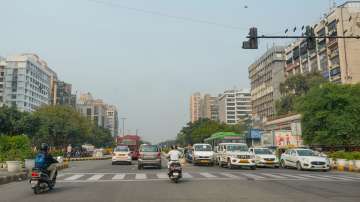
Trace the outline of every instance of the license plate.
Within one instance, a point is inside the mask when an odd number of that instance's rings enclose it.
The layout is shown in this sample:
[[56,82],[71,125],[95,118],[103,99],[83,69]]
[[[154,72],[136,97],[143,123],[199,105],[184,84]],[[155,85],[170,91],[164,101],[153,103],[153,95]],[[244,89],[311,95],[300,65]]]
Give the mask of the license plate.
[[31,180],[31,184],[34,185],[38,183],[38,181],[36,180]]
[[271,161],[267,161],[264,163],[269,164],[273,164],[273,162]]
[[201,163],[208,163],[208,160],[200,160]]
[[173,173],[174,176],[178,176],[180,174],[176,172]]
[[248,163],[248,160],[240,160],[240,163]]

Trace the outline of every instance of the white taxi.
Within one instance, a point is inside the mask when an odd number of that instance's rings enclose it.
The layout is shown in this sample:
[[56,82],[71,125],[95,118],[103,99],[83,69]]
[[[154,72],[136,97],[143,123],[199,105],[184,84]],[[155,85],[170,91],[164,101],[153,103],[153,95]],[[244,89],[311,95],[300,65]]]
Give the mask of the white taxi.
[[279,166],[279,160],[276,156],[270,149],[266,148],[261,148],[255,147],[257,148],[250,148],[249,151],[250,152],[255,156],[256,165],[259,167],[274,167],[278,168]]
[[115,147],[113,151],[112,158],[112,165],[116,164],[117,163],[126,163],[130,165],[131,163],[132,158],[131,157],[131,152],[128,146],[124,145],[120,145],[120,146]]
[[248,147],[246,144],[242,143],[220,143],[218,146],[217,151],[216,160],[219,166],[222,167],[225,165],[229,168],[231,169],[235,167],[248,167],[252,169],[256,169],[255,158],[253,154],[248,151]]
[[328,158],[322,156],[316,155],[314,151],[310,149],[290,149],[281,155],[280,163],[283,168],[289,167],[293,167],[298,169],[299,170],[318,170],[329,171],[330,169],[330,162]]

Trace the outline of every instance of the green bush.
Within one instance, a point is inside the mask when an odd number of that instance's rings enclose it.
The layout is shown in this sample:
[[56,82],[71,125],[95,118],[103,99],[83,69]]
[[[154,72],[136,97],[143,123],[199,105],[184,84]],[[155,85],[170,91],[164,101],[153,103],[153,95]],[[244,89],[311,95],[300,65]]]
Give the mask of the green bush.
[[15,136],[0,136],[0,161],[7,161],[16,160],[21,161],[25,159],[26,158],[30,158],[32,154],[31,146],[29,138],[25,135],[17,135]]
[[60,150],[58,150],[50,152],[53,157],[62,156],[64,156],[64,152]]
[[355,160],[360,160],[360,152],[348,152],[342,151],[338,151],[336,152],[331,153],[327,156],[329,156],[329,158],[338,159]]

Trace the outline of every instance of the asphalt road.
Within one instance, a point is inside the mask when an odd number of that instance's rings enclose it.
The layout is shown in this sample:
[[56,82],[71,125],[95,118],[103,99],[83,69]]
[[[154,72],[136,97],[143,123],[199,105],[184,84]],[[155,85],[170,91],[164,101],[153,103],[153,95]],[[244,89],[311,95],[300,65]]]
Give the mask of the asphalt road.
[[137,170],[136,162],[131,165],[111,165],[111,160],[104,160],[100,161],[92,161],[72,162],[69,169],[60,172],[56,188],[52,191],[38,195],[34,195],[28,183],[23,181],[0,185],[0,202],[21,201],[38,202],[47,201],[74,201],[78,202],[83,201],[89,202],[94,201],[108,202],[113,201],[132,202],[144,201],[148,202],[191,201],[210,202],[233,201],[312,201],[360,201],[360,174],[354,173],[340,173],[335,171],[327,172],[301,171],[289,169],[258,168],[257,170],[237,169],[230,170],[225,168],[185,165],[184,170],[184,177],[179,184],[171,183],[166,176],[167,169],[164,161],[163,169],[151,169]]

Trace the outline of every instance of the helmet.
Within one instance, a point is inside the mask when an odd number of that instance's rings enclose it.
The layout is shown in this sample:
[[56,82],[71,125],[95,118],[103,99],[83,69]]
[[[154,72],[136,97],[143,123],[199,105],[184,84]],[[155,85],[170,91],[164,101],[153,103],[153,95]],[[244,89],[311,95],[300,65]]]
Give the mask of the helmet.
[[41,146],[40,150],[43,151],[47,152],[49,148],[48,144],[44,143],[42,143]]

